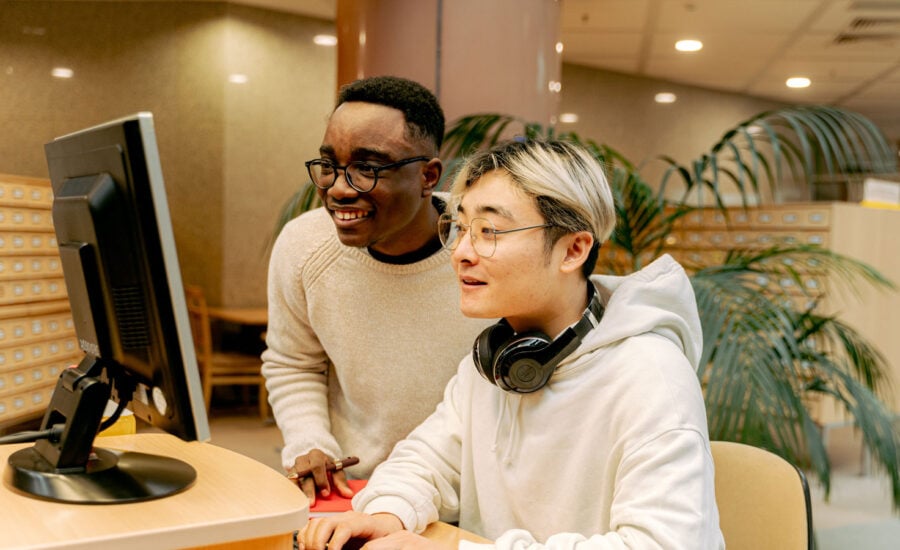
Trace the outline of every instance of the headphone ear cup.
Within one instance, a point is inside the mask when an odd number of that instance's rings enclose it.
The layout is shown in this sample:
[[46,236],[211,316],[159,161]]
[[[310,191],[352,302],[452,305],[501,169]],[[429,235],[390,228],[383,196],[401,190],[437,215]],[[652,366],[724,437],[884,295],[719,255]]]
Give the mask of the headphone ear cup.
[[531,393],[541,388],[546,384],[556,365],[546,365],[551,357],[547,357],[547,351],[553,343],[552,339],[543,333],[535,331],[520,334],[509,340],[499,349],[494,353],[493,369],[495,376],[495,383],[504,390],[520,393]]
[[514,331],[505,321],[501,321],[483,330],[475,341],[472,354],[476,368],[481,375],[487,380],[493,384],[497,384],[494,368],[494,360],[495,350],[514,335]]

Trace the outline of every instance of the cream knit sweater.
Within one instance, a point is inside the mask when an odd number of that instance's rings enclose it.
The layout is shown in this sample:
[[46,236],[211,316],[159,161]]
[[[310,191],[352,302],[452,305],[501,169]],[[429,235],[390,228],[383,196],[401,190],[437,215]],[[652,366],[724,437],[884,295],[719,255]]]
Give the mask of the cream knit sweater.
[[343,246],[326,211],[320,208],[295,218],[283,229],[274,247],[269,269],[267,347],[262,356],[270,403],[285,442],[282,458],[285,468],[292,466],[296,457],[318,447],[333,457],[359,456],[360,464],[347,470],[351,477],[365,478],[387,456],[393,446],[432,412],[442,396],[443,389],[462,357],[469,354],[478,332],[493,321],[465,318],[459,311],[459,289],[445,249],[421,261],[407,265],[392,265],[377,261],[364,249]]

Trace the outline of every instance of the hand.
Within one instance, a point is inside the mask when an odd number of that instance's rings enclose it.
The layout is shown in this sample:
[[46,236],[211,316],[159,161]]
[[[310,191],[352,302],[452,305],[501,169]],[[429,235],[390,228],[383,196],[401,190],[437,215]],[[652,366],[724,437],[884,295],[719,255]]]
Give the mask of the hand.
[[329,474],[326,467],[334,461],[319,449],[313,449],[312,451],[295,459],[294,467],[288,474],[296,474],[298,486],[302,489],[309,501],[311,506],[315,504],[317,488],[323,496],[329,496],[332,489],[331,482],[340,495],[346,498],[352,497],[354,493],[347,483],[346,474],[341,470],[337,470]]
[[[406,530],[402,530],[393,533],[384,537],[368,541],[360,550],[446,550],[446,546]],[[331,550],[330,544],[328,549]]]
[[367,539],[371,545],[372,539],[380,539],[403,529],[403,525],[397,517],[391,514],[382,513],[371,515],[353,511],[349,511],[337,515],[310,519],[297,536],[303,550],[340,550],[352,539]]

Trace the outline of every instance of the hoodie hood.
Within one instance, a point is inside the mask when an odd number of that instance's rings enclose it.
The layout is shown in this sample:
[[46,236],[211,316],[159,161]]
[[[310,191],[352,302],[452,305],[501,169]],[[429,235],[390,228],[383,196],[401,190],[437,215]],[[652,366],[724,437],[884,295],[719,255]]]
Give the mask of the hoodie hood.
[[600,347],[609,345],[636,335],[652,333],[665,337],[681,349],[696,371],[702,349],[702,331],[695,297],[690,280],[682,267],[670,255],[663,255],[642,270],[627,276],[593,275],[591,280],[602,294],[606,290],[611,295],[605,305],[606,309],[598,327],[587,336],[570,359],[575,359]]

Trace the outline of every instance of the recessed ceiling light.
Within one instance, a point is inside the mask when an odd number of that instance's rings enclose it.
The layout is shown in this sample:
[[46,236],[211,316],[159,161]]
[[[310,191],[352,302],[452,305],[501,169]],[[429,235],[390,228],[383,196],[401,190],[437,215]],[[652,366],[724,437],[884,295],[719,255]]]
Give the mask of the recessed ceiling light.
[[558,53],[562,53],[564,49],[564,46],[562,42],[557,42],[555,46],[556,52]]
[[248,76],[244,74],[237,73],[233,73],[228,76],[228,81],[232,83],[239,84],[243,84],[248,82]]
[[562,123],[573,123],[577,122],[579,118],[577,114],[573,113],[561,113],[558,120]]
[[786,84],[789,88],[805,88],[810,86],[811,82],[810,78],[804,77],[792,77],[787,79]]
[[64,67],[57,67],[52,69],[51,74],[53,77],[58,78],[66,79],[74,77],[74,72],[72,69]]
[[673,103],[677,100],[677,96],[673,93],[669,92],[660,92],[655,95],[654,100],[655,102],[660,103],[666,104]]
[[338,41],[336,36],[330,35],[321,34],[314,36],[313,41],[316,45],[325,46],[336,46]]
[[699,51],[703,46],[702,42],[698,40],[690,39],[684,39],[676,42],[675,47],[678,51],[686,52],[690,52]]

